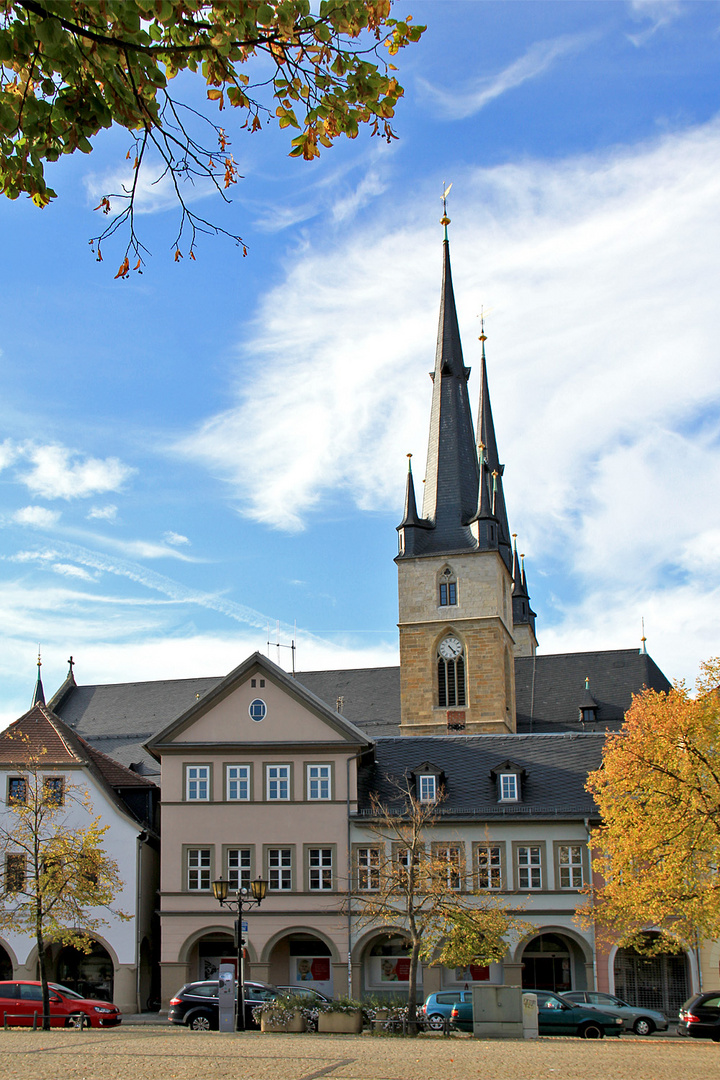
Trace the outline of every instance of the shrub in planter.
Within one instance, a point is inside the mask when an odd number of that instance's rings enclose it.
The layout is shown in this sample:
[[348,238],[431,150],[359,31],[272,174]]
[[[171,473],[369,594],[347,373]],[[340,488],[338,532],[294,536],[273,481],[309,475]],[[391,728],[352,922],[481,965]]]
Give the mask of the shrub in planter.
[[261,1031],[268,1032],[301,1033],[307,1029],[306,1000],[296,996],[282,996],[270,1001],[265,1002],[253,1009],[253,1017],[260,1025]]
[[343,1033],[356,1034],[362,1031],[364,1015],[362,1003],[349,997],[340,997],[331,1001],[322,1003],[318,1013],[318,1032],[323,1033]]

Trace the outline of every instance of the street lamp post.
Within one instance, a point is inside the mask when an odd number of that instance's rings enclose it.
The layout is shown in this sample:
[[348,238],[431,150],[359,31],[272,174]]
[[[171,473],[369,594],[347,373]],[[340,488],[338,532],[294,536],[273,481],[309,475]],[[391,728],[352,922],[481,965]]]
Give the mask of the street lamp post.
[[226,906],[237,912],[236,929],[238,990],[236,996],[235,1031],[246,1031],[244,983],[244,963],[243,912],[260,905],[267,894],[268,881],[258,878],[250,882],[250,890],[253,899],[248,899],[248,889],[244,887],[239,889],[233,898],[228,899],[229,882],[221,878],[212,882],[212,891],[221,906]]

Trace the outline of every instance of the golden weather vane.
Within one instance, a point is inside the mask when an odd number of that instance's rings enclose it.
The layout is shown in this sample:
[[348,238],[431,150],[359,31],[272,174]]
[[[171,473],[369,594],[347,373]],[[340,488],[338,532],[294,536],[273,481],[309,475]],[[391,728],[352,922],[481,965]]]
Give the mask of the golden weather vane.
[[442,196],[443,206],[443,215],[439,222],[445,227],[445,239],[447,239],[447,227],[450,223],[450,219],[447,214],[447,207],[446,203],[447,197],[453,185],[452,182],[446,186],[443,180],[443,188],[444,188]]

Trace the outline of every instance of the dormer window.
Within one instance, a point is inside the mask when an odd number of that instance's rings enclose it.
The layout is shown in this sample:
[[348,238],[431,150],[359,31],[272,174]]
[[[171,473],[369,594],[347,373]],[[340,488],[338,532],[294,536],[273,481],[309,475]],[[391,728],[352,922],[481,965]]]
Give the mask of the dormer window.
[[444,781],[443,771],[428,760],[411,772],[414,782],[415,792],[418,802],[425,804],[437,803],[441,796],[441,791]]
[[584,691],[582,698],[579,705],[579,721],[584,725],[587,723],[593,723],[597,722],[598,703],[591,693],[589,683],[589,677],[586,677]]
[[452,606],[457,605],[457,583],[456,578],[450,567],[445,567],[440,576],[439,585],[439,606]]
[[522,766],[508,760],[502,763],[491,770],[491,777],[497,785],[497,798],[499,803],[519,803],[522,799],[522,787],[525,776],[525,771]]

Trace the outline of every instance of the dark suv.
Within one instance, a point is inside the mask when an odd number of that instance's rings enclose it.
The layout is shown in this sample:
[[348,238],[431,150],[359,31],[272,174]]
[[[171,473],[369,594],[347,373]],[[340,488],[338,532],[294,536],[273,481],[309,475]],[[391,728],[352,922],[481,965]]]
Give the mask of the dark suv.
[[701,1038],[708,1038],[720,1043],[720,991],[716,990],[709,992],[697,993],[684,1002],[679,1012],[678,1034],[686,1036]]
[[[170,1000],[168,1018],[173,1023],[185,1025],[196,1031],[218,1030],[219,1024],[218,989],[219,984],[218,980],[208,980],[185,984],[177,994]],[[246,982],[244,986],[245,1000],[245,1026],[249,1029],[257,1029],[259,1025],[255,1022],[251,1011],[258,1005],[278,997],[281,993],[277,987],[268,984],[256,982]]]

